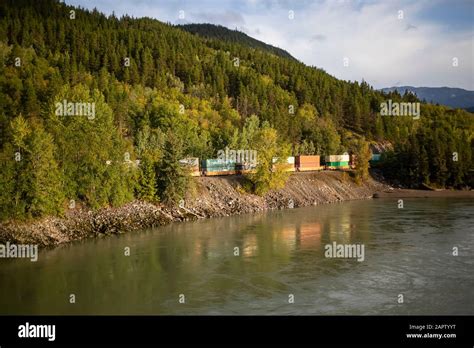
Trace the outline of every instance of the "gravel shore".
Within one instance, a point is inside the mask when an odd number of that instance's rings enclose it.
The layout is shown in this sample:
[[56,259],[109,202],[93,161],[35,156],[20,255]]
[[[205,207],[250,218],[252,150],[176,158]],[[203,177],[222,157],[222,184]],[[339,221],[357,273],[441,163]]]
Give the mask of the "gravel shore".
[[63,217],[46,217],[41,219],[21,222],[17,221],[4,222],[0,224],[0,243],[36,244],[41,247],[52,246],[92,237],[100,237],[108,235],[130,232],[174,222],[258,212],[275,209],[283,209],[361,199],[369,199],[377,192],[389,191],[389,187],[372,179],[360,186],[356,185],[347,173],[326,171],[322,172],[297,173],[292,175],[284,188],[270,192],[262,197],[246,193],[242,188],[243,179],[237,176],[227,177],[196,177],[195,189],[180,204],[173,207],[139,201],[135,201],[118,208],[105,208],[95,211],[79,208],[69,210]]

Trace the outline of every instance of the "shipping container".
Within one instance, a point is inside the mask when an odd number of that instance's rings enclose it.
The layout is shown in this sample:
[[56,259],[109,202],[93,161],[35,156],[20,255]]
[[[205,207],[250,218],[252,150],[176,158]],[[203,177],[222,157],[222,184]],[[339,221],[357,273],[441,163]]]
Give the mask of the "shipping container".
[[350,159],[349,155],[343,154],[345,155],[333,155],[327,156],[325,157],[325,161],[326,169],[333,170],[343,170],[350,169],[349,163]]
[[228,175],[237,174],[236,163],[233,161],[228,161],[220,159],[207,159],[201,161],[201,167],[203,174],[207,176]]
[[380,161],[381,157],[381,154],[372,154],[371,161]]
[[236,166],[236,170],[238,174],[245,174],[254,172],[256,168],[257,164],[255,163],[237,163]]
[[331,155],[325,157],[325,161],[326,163],[331,162],[349,162],[350,158],[349,155]]
[[301,156],[296,156],[295,166],[298,171],[306,171],[321,170],[322,168],[320,164],[320,156],[318,155],[313,155],[309,156],[303,155],[299,155]]
[[246,170],[255,169],[257,165],[257,161],[237,161],[236,163],[236,167],[237,169],[241,169]]
[[349,162],[347,161],[339,162],[326,162],[326,169],[333,170],[345,170],[350,169]]
[[179,162],[181,166],[185,168],[190,174],[192,176],[200,176],[201,174],[199,167],[199,158],[189,157],[187,158],[181,159]]
[[190,157],[182,159],[179,162],[181,165],[191,167],[199,167],[199,159],[194,157]]
[[327,162],[326,165],[329,166],[333,166],[337,167],[344,166],[349,166],[349,162]]

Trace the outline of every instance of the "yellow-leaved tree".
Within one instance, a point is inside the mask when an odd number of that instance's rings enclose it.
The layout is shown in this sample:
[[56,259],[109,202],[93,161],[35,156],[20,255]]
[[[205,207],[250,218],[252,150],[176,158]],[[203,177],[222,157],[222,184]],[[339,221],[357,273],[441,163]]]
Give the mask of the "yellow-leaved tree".
[[[285,163],[290,151],[290,146],[279,141],[277,131],[271,127],[265,121],[255,134],[251,142],[252,148],[257,151],[257,165],[255,171],[247,176],[251,183],[254,192],[258,195],[263,195],[271,190],[282,188],[288,179],[289,173],[285,172],[283,164]],[[274,157],[277,160],[274,162]]]

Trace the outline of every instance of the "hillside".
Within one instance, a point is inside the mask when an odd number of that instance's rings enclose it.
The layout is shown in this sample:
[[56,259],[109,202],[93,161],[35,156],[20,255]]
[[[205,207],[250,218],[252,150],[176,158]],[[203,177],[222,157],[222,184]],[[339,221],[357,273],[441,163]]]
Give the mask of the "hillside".
[[209,24],[192,24],[180,25],[177,27],[194,34],[210,39],[216,39],[231,43],[239,44],[268,52],[284,58],[295,59],[290,53],[282,49],[265,43],[251,37],[244,33],[237,30],[231,30],[225,27],[218,25]]
[[422,87],[402,86],[400,87],[393,87],[381,89],[385,92],[399,91],[397,93],[404,94],[406,90],[415,94],[421,100],[434,104],[439,104],[455,108],[461,108],[470,111],[474,111],[474,91],[471,91],[459,88],[439,87]]
[[[0,219],[16,219],[64,214],[66,210],[82,205],[95,209],[126,204],[135,199],[176,204],[190,188],[188,177],[177,161],[185,157],[214,158],[222,148],[257,150],[259,160],[258,175],[248,177],[248,189],[261,193],[283,186],[286,177],[272,171],[272,159],[301,154],[329,155],[350,152],[367,156],[368,142],[390,142],[395,147],[386,160],[387,175],[409,186],[427,185],[460,188],[470,185],[468,173],[472,165],[474,123],[470,113],[422,103],[419,121],[409,117],[384,117],[380,115],[380,105],[388,100],[395,102],[418,102],[417,97],[377,91],[366,83],[341,81],[323,71],[255,46],[218,39],[207,39],[153,19],[109,16],[69,6],[54,0],[5,0],[0,3],[0,156],[3,164],[0,168]],[[361,161],[357,175],[365,175],[367,163]]]

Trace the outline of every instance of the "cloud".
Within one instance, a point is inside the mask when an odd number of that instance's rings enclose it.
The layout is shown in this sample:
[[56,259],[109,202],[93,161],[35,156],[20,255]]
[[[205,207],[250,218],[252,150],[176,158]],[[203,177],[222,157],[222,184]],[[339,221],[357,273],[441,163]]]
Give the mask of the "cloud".
[[319,41],[321,42],[326,40],[326,36],[321,34],[316,34],[311,37],[311,41]]
[[[288,50],[293,55],[307,64],[320,67],[336,77],[347,80],[366,80],[377,88],[390,86],[399,81],[405,85],[428,86],[448,86],[474,89],[473,52],[472,32],[468,30],[449,31],[439,23],[422,20],[418,17],[430,3],[426,1],[415,2],[401,1],[379,2],[347,2],[321,1],[295,13],[295,20],[288,20],[283,9],[276,9],[271,15],[257,14],[244,16],[250,29],[254,23],[258,23],[261,33],[257,38]],[[349,59],[349,66],[345,67],[343,63],[344,56]],[[404,19],[399,19],[398,14],[401,8],[404,12]],[[453,58],[458,58],[459,66],[453,67]],[[322,40],[322,29],[326,40]]]

